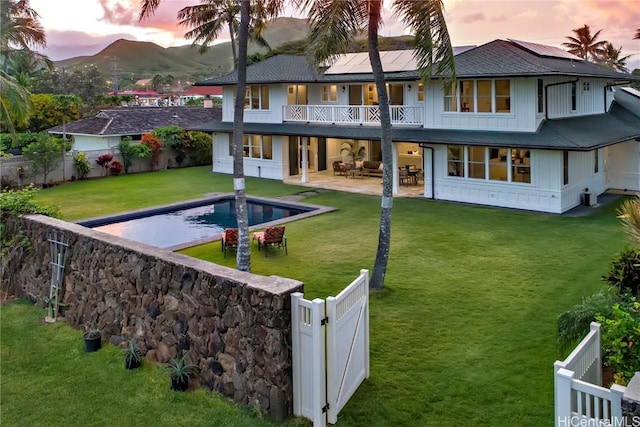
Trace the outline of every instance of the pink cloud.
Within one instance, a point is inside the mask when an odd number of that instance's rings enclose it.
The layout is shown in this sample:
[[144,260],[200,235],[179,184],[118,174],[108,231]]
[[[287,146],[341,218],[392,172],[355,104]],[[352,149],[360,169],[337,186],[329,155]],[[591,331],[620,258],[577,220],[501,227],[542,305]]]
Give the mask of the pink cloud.
[[468,24],[486,20],[486,17],[483,12],[477,12],[475,13],[466,15],[461,17],[461,22]]

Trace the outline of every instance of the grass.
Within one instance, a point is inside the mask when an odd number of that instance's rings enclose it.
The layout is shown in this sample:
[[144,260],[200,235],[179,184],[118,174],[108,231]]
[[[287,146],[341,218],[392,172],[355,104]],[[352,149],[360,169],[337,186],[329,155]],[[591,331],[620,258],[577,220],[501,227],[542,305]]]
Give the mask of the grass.
[[[370,296],[371,376],[360,388],[340,414],[338,426],[440,425],[539,426],[553,423],[553,362],[562,356],[555,345],[557,316],[602,287],[602,277],[613,255],[629,244],[615,215],[616,204],[602,208],[590,217],[576,218],[414,199],[395,199],[393,213],[392,244],[384,291]],[[334,296],[364,268],[371,268],[375,257],[380,198],[339,192],[326,192],[306,197],[304,201],[336,207],[337,211],[286,224],[289,253],[267,258],[253,249],[252,264],[254,274],[287,276],[305,282],[305,298]],[[212,192],[231,192],[232,182],[230,176],[212,174],[202,167],[68,184],[40,192],[37,199],[59,204],[66,219],[76,219],[197,197]],[[248,194],[273,197],[307,190],[275,181],[247,179]],[[3,420],[7,385],[24,389],[21,382],[14,382],[13,376],[24,376],[26,384],[32,381],[29,371],[5,373],[4,355],[16,352],[15,344],[5,342],[4,321],[8,308],[3,308],[2,356]],[[224,258],[218,242],[186,249],[183,253],[224,265],[234,266],[234,257]],[[115,409],[108,407],[100,410],[112,416],[139,416],[125,406]],[[34,383],[20,395],[35,396],[48,391]],[[23,411],[12,399],[5,412]],[[119,383],[96,389],[117,391],[123,385]],[[194,395],[192,405],[197,412],[201,397]],[[142,401],[149,398],[143,390],[134,394]],[[74,397],[90,405],[90,400],[81,395]],[[40,420],[48,420],[51,413],[43,412]],[[149,414],[156,408],[139,408]],[[24,397],[22,405],[29,405],[30,398]],[[73,367],[85,370],[84,362]],[[30,405],[31,412],[40,410]]]

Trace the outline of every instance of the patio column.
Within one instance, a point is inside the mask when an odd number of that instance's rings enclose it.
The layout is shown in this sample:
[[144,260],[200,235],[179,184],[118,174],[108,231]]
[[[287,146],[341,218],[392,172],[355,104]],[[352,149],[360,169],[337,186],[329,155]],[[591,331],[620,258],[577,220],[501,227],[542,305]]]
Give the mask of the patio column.
[[397,145],[393,145],[392,156],[392,165],[393,177],[392,194],[397,196],[398,192],[398,186],[399,182],[398,171],[398,147]]
[[308,143],[308,137],[301,137],[302,163],[302,168],[301,183],[308,183],[308,148],[307,150]]

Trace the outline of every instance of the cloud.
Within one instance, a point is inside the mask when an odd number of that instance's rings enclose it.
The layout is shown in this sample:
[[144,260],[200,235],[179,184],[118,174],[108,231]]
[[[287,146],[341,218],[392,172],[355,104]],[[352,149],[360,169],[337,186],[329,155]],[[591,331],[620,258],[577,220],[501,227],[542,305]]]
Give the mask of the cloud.
[[477,13],[468,14],[461,17],[461,22],[468,24],[482,21],[486,21],[486,17],[483,12],[475,12]]
[[129,2],[120,0],[98,0],[98,2],[103,11],[103,17],[101,20],[106,23],[119,26],[122,25],[135,25],[138,20],[138,12]]

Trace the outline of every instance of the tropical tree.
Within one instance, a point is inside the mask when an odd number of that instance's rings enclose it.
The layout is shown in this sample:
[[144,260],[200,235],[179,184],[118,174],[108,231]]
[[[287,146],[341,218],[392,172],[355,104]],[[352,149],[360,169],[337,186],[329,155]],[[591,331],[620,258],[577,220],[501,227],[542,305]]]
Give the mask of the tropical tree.
[[[224,28],[228,27],[234,67],[236,70],[238,61],[236,35],[239,30],[239,20],[240,6],[237,1],[221,0],[201,0],[201,5],[184,7],[178,13],[179,24],[193,28],[185,34],[185,39],[193,39],[193,45],[200,43],[199,53],[204,53],[212,42],[217,38]],[[248,38],[263,47],[270,48],[267,42],[262,36],[265,26],[264,17],[258,15],[254,6],[250,16]]]
[[602,56],[606,41],[596,41],[602,30],[598,30],[595,34],[591,35],[591,31],[588,25],[586,24],[583,26],[573,30],[575,36],[567,36],[568,42],[562,43],[564,47],[568,48],[568,52],[584,59],[594,61],[601,56]]
[[60,160],[59,154],[65,144],[63,140],[53,137],[46,132],[42,132],[37,135],[36,141],[23,148],[23,155],[26,160],[31,162],[33,173],[37,175],[40,172],[43,176],[43,184],[47,183],[47,175],[56,168]]
[[[316,64],[334,61],[339,54],[345,53],[356,36],[367,30],[367,42],[369,57],[378,94],[378,102],[380,110],[382,156],[383,164],[383,185],[378,244],[370,285],[373,290],[383,290],[390,248],[391,230],[391,214],[393,202],[392,185],[393,181],[391,123],[388,94],[379,51],[378,36],[379,29],[383,22],[382,15],[382,0],[356,0],[328,1],[298,0],[298,4],[308,12],[308,18],[311,23],[311,29],[309,39],[309,49]],[[423,81],[429,81],[432,73],[432,66],[437,63],[436,73],[451,79],[455,78],[455,68],[453,50],[444,17],[444,7],[441,0],[395,0],[392,5],[395,12],[407,27],[411,28],[415,35],[415,56],[417,61],[419,74]]]
[[596,60],[596,62],[607,67],[617,71],[628,73],[628,69],[626,67],[626,61],[633,55],[628,55],[620,58],[622,47],[616,49],[612,43],[606,42],[604,46],[601,54]]
[[38,56],[31,48],[46,47],[46,37],[43,29],[39,21],[39,16],[30,6],[28,0],[0,0],[0,125],[15,134],[14,124],[24,125],[29,122],[30,100],[27,90],[18,83],[16,79],[9,74],[9,65],[14,62],[16,56],[24,54]]
[[[251,271],[250,244],[248,226],[248,216],[246,200],[246,190],[243,165],[243,158],[244,104],[246,84],[247,46],[248,41],[251,10],[264,19],[277,17],[283,5],[283,0],[229,0],[240,4],[240,24],[238,34],[238,57],[236,94],[234,108],[233,141],[234,151],[233,155],[234,163],[234,189],[236,204],[236,211],[238,230],[237,269],[241,271]],[[141,20],[152,15],[162,0],[141,0],[140,16]]]
[[640,28],[636,30],[636,35],[635,33],[634,39],[640,39]]

